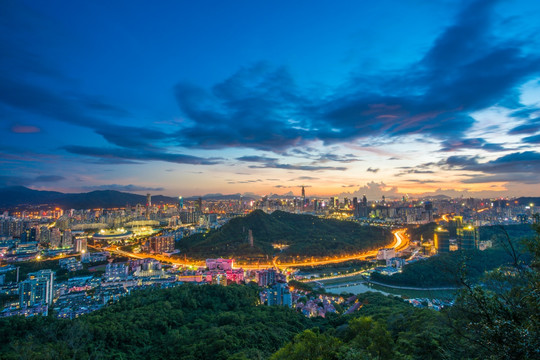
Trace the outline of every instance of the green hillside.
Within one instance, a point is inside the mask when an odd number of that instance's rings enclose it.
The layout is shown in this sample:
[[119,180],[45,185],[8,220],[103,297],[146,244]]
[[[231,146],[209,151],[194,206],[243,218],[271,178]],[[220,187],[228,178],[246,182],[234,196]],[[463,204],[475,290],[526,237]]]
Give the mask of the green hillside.
[[[186,238],[179,242],[178,246],[182,254],[192,258],[206,258],[215,256],[244,258],[265,260],[279,253],[280,262],[297,258],[331,256],[375,249],[391,243],[393,235],[390,231],[381,228],[362,226],[354,222],[324,219],[308,215],[300,215],[279,211],[267,214],[262,211],[257,210],[244,217],[234,218],[219,229],[203,234],[197,234]],[[289,247],[281,251],[273,248],[272,244],[287,244]],[[254,241],[254,247],[249,245],[248,234],[251,228]]]

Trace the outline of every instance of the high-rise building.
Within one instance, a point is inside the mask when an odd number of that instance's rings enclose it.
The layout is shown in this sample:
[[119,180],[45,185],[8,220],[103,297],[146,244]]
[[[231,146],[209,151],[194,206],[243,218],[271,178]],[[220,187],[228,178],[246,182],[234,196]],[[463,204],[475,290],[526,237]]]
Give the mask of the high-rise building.
[[162,253],[166,252],[166,253],[175,251],[174,250],[174,237],[172,236],[160,236],[156,237],[152,237],[150,240],[150,251],[154,253]]
[[292,307],[292,298],[289,287],[286,283],[277,283],[271,287],[267,290],[268,298],[267,296],[268,306],[276,305]]
[[19,303],[20,307],[29,307],[37,305],[51,305],[54,297],[54,272],[49,269],[41,270],[35,273],[29,273],[27,279],[19,283]]
[[183,197],[181,196],[179,196],[179,210],[183,209],[184,205]]
[[199,212],[203,212],[202,197],[199,197],[197,201],[197,209]]
[[449,231],[440,227],[435,230],[434,237],[435,248],[436,248],[438,253],[448,253],[450,250],[450,238]]
[[59,228],[52,228],[50,234],[50,246],[53,248],[57,248],[61,246],[61,242],[62,236]]
[[478,241],[477,232],[475,227],[471,225],[466,225],[468,226],[462,227],[457,229],[458,244],[460,250],[470,250],[474,249],[478,247]]
[[87,239],[85,238],[79,238],[75,240],[75,251],[78,253],[85,253],[87,250]]
[[72,233],[70,229],[66,229],[63,234],[62,237],[62,243],[61,247],[64,248],[69,248],[73,246],[73,242]]

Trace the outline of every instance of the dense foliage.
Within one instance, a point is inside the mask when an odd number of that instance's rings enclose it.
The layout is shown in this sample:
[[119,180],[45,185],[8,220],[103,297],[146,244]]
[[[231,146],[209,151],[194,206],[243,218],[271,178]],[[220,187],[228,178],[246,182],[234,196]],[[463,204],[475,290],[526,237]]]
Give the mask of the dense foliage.
[[[461,286],[461,278],[465,270],[468,280],[476,281],[487,271],[512,263],[513,259],[510,252],[504,245],[508,239],[512,241],[521,253],[526,253],[525,249],[520,244],[521,239],[534,236],[535,232],[530,225],[525,224],[521,225],[497,226],[486,226],[478,228],[480,240],[492,240],[494,247],[483,251],[476,250],[452,252],[431,257],[425,260],[407,264],[401,273],[389,276],[376,273],[372,275],[372,280],[391,285],[415,287],[430,287]],[[423,234],[426,240],[426,232],[432,231],[434,222],[409,230],[409,234],[418,238]]]
[[374,281],[392,285],[416,287],[430,287],[461,286],[460,280],[463,270],[466,270],[468,277],[472,280],[477,280],[483,275],[485,271],[493,269],[502,265],[509,264],[512,260],[508,253],[502,249],[497,248],[483,251],[476,250],[464,251],[457,251],[433,256],[427,259],[405,265],[402,272],[391,276],[373,273],[371,277]]
[[520,239],[529,238],[533,237],[536,234],[532,227],[528,224],[517,224],[515,225],[507,225],[485,226],[479,227],[479,240],[483,241],[490,240],[497,246],[506,241],[508,237],[518,244]]
[[[191,258],[228,257],[259,259],[265,260],[278,253],[280,261],[286,261],[301,257],[317,257],[347,254],[375,249],[391,243],[393,236],[390,231],[377,227],[362,226],[354,222],[320,218],[308,215],[300,215],[279,211],[267,214],[262,211],[257,210],[244,217],[234,218],[220,228],[205,234],[196,234],[186,238],[179,242],[178,246],[182,253]],[[272,244],[285,244],[289,247],[281,251],[273,249]],[[249,230],[252,231],[255,246],[251,247],[248,238]]]
[[429,239],[433,239],[434,232],[438,225],[434,222],[420,225],[418,226],[411,226],[407,229],[407,233],[411,241],[428,241]]
[[62,320],[51,317],[20,318],[16,317],[0,319],[0,358],[5,359],[65,359],[69,358],[82,359],[94,358],[111,359],[161,359],[170,358],[193,359],[225,359],[234,355],[240,358],[266,358],[297,333],[313,325],[312,321],[287,308],[279,307],[256,306],[258,295],[258,288],[250,286],[233,286],[227,287],[210,285],[200,286],[188,284],[169,289],[157,290],[144,290],[122,299],[119,303],[109,306],[99,311],[74,320]]
[[468,342],[467,350],[483,359],[540,359],[540,227],[537,223],[535,227],[537,233],[536,237],[527,239],[524,243],[533,259],[528,259],[522,256],[516,243],[508,236],[503,244],[512,258],[512,262],[507,266],[487,273],[483,278],[481,284],[474,284],[465,277],[462,282],[464,286],[454,306],[449,313],[453,323],[453,327],[458,334]]
[[[364,358],[378,356],[382,359],[406,355],[411,359],[440,359],[445,351],[443,339],[451,335],[451,330],[442,324],[442,315],[434,311],[417,309],[397,298],[386,297],[377,293],[362,294],[358,300],[364,305],[352,315],[331,315],[326,318],[307,318],[291,309],[280,307],[256,306],[258,289],[250,286],[183,285],[172,289],[140,291],[102,310],[74,320],[63,320],[52,317],[37,317],[29,318],[15,317],[0,319],[0,358],[5,359],[159,359],[171,358],[192,359],[267,359],[282,346],[285,346],[273,357],[277,359],[317,359],[316,354],[321,351],[325,354],[332,352],[341,354],[339,358],[350,358],[355,354],[363,354]],[[303,343],[312,350],[298,349],[298,343]],[[284,345],[294,337],[294,345]]]
[[450,340],[455,344],[461,343],[461,339],[454,336],[452,330],[445,326],[445,315],[431,310],[414,308],[398,298],[387,297],[376,293],[367,293],[359,296],[359,301],[364,305],[353,315],[336,317],[328,320],[328,325],[322,329],[310,329],[298,335],[290,342],[273,355],[272,359],[409,359],[445,359],[451,357],[451,352],[448,345]]

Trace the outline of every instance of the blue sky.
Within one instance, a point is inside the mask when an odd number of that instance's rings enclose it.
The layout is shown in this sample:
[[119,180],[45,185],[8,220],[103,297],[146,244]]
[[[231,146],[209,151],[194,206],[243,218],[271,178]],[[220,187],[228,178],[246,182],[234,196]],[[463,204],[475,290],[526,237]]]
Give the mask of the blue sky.
[[326,195],[343,193],[396,196],[403,194],[445,194],[455,196],[503,196],[540,195],[540,22],[540,3],[533,1],[387,1],[375,2],[337,1],[260,2],[184,1],[159,2],[127,1],[123,2],[5,1],[0,4],[0,111],[2,136],[0,186],[20,185],[68,192],[107,189],[189,195],[209,193],[299,193],[299,185],[308,186],[308,193]]

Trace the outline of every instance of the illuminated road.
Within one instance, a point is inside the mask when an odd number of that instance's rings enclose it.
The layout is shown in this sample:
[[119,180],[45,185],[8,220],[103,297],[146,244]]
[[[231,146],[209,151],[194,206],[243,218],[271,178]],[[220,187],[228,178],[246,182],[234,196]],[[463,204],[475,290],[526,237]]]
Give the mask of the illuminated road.
[[[239,264],[236,266],[248,270],[253,270],[271,268],[286,268],[308,266],[314,266],[332,264],[345,262],[353,260],[365,260],[366,258],[375,257],[379,249],[363,253],[359,253],[340,257],[321,259],[316,259],[309,261],[286,263],[280,263],[275,256],[272,260],[272,263],[260,264]],[[196,267],[205,265],[205,261],[197,261],[186,259],[184,262],[178,259],[156,254],[136,254],[120,250],[117,245],[102,249],[121,255],[137,259],[152,258],[162,262],[169,263],[180,266],[192,266]],[[401,251],[405,249],[409,246],[409,238],[405,235],[406,229],[394,230],[394,238],[393,243],[385,248],[393,248],[397,251]]]

